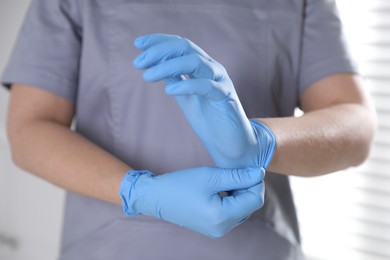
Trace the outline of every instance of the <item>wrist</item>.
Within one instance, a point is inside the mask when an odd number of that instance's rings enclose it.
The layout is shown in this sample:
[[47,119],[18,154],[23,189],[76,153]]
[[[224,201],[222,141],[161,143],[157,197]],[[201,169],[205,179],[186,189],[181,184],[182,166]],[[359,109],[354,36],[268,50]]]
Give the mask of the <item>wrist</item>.
[[123,210],[125,214],[129,216],[134,215],[142,213],[136,207],[137,198],[139,197],[139,192],[142,192],[142,185],[140,185],[140,179],[154,175],[150,172],[145,170],[129,170],[123,177],[121,183],[119,193],[120,198],[121,196],[122,206]]
[[252,119],[250,121],[251,124],[257,139],[259,150],[258,162],[258,166],[262,167],[266,169],[270,163],[274,154],[276,147],[276,139],[273,133],[269,127],[262,123],[256,120]]

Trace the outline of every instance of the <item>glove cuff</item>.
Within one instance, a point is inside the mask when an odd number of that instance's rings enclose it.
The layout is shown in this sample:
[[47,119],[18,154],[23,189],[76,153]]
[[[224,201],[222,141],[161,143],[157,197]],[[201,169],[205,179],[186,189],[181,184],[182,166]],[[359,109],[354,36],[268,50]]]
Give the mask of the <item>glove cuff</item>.
[[257,138],[260,152],[260,155],[258,159],[258,165],[266,169],[271,161],[272,158],[274,154],[274,152],[276,148],[276,139],[274,135],[270,129],[267,126],[260,122],[256,120],[250,120],[250,122]]
[[134,193],[135,186],[140,176],[146,174],[152,174],[151,172],[144,170],[139,171],[135,170],[129,170],[124,176],[121,183],[119,194],[121,198],[122,202],[123,211],[126,215],[130,216],[134,215],[139,214],[133,207],[136,197]]

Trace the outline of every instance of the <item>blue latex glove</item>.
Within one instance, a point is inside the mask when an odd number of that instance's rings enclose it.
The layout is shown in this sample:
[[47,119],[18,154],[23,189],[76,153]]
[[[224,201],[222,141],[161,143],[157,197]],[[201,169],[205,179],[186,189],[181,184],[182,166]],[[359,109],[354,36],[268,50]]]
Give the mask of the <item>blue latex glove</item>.
[[269,128],[257,121],[248,119],[242,107],[231,80],[223,66],[211,58],[206,52],[190,41],[181,37],[172,35],[153,34],[140,37],[135,40],[135,46],[143,51],[133,62],[138,69],[148,69],[144,74],[144,80],[151,82],[165,80],[167,85],[165,93],[175,96],[189,123],[205,146],[218,167],[231,168],[240,168],[253,166],[266,168],[271,160],[276,145],[275,138]]
[[[260,168],[226,169],[206,167],[189,169],[161,175],[155,175],[148,171],[129,171],[122,180],[120,191],[124,212],[129,215],[142,214],[155,217],[193,230],[213,238],[220,237],[244,221],[255,211],[263,206],[264,190],[264,170]],[[230,196],[221,197],[218,192],[232,190],[239,189],[241,190]]]

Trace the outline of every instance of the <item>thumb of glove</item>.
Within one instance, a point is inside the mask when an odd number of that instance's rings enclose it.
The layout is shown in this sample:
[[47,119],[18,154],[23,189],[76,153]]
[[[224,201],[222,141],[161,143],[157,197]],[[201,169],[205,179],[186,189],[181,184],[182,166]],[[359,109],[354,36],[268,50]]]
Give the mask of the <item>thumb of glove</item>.
[[215,188],[214,192],[228,191],[232,190],[245,189],[252,187],[262,182],[265,173],[263,168],[257,167],[247,167],[249,168],[235,169],[227,169],[229,168],[223,169],[215,168],[214,174],[211,179],[214,183],[210,186]]

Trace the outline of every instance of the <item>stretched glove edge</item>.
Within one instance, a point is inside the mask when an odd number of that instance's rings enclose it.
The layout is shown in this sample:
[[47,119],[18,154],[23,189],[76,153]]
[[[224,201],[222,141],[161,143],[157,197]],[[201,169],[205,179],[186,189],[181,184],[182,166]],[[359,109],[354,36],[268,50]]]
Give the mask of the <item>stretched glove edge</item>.
[[151,172],[144,170],[130,170],[123,176],[121,184],[119,194],[121,198],[123,211],[126,215],[130,216],[139,214],[140,213],[136,212],[132,205],[135,199],[133,194],[134,188],[140,176],[144,174],[152,174]]
[[269,128],[264,124],[256,120],[252,119],[251,118],[250,122],[254,130],[256,137],[257,138],[260,151],[260,155],[258,159],[258,165],[263,168],[266,169],[271,161],[275,151],[276,147],[276,139],[270,128]]

